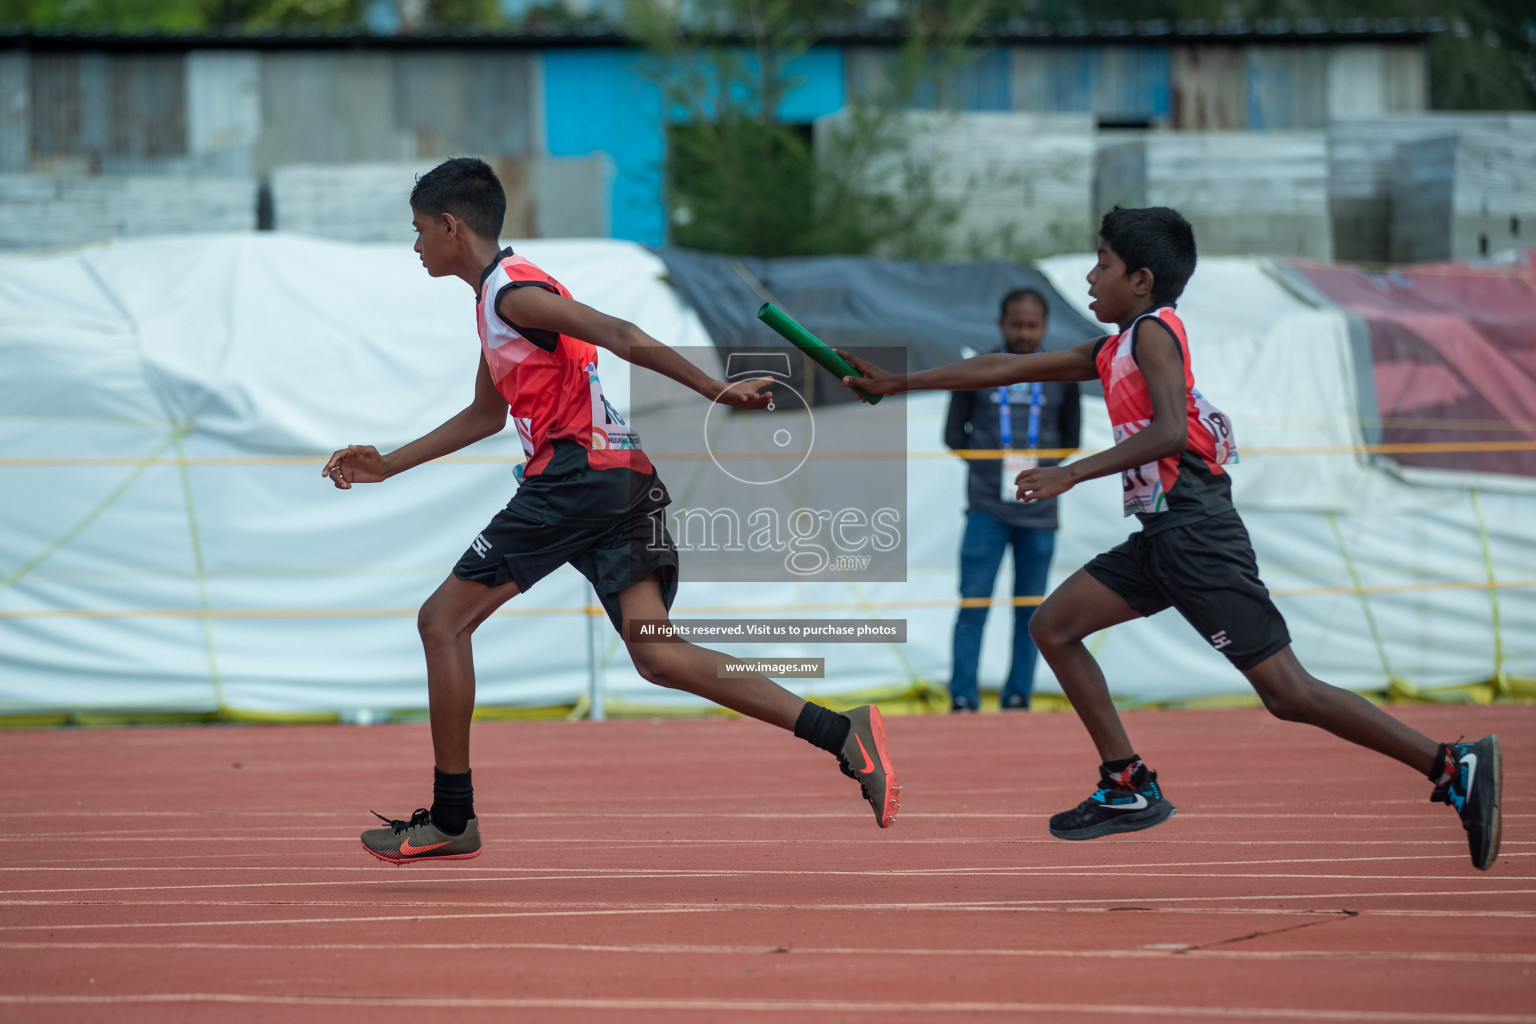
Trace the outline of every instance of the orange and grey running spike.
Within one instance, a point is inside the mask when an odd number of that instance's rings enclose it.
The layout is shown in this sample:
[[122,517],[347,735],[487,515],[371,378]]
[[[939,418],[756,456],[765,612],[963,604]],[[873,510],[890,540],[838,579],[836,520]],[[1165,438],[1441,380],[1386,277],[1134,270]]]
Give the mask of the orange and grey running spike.
[[845,713],[851,724],[849,734],[839,755],[841,771],[860,783],[864,796],[873,809],[878,825],[882,828],[891,827],[898,811],[900,786],[887,749],[885,729],[879,708],[872,706],[861,706]]
[[476,818],[470,818],[463,833],[456,836],[443,833],[432,823],[430,810],[423,808],[415,811],[408,821],[392,820],[374,812],[387,826],[364,831],[360,836],[366,851],[385,862],[397,865],[430,861],[471,859],[480,855],[482,847]]

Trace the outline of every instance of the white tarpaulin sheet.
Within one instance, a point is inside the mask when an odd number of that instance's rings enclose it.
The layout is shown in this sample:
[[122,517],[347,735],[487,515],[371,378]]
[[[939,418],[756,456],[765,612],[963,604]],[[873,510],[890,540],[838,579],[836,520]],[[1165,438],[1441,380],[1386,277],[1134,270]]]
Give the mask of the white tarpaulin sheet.
[[[392,448],[423,433],[468,403],[478,359],[472,292],[459,281],[428,279],[409,248],[342,245],[278,236],[248,235],[126,243],[56,255],[0,259],[0,457],[4,457],[0,545],[0,636],[0,708],[12,712],[38,708],[142,708],[295,711],[424,706],[426,690],[412,614],[513,489],[511,464],[435,463],[382,486],[337,492],[318,476],[319,457],[350,441]],[[585,685],[585,621],[579,614],[499,619],[479,637],[482,701],[505,704],[566,702]],[[660,262],[627,243],[543,243],[525,247],[572,288],[667,339],[703,347],[709,340],[659,281]],[[586,582],[570,570],[542,583],[524,604],[579,608],[587,603]],[[462,454],[521,456],[515,432],[509,431]],[[625,367],[604,366],[611,394],[627,392]]]
[[[1536,550],[1530,525],[1532,506],[1523,481],[1492,475],[1445,474],[1441,486],[1427,473],[1411,484],[1350,450],[1361,443],[1360,411],[1345,315],[1331,305],[1313,305],[1255,258],[1202,259],[1178,307],[1189,332],[1195,376],[1202,392],[1232,419],[1243,460],[1231,468],[1235,502],[1252,535],[1261,573],[1289,625],[1295,652],[1315,676],[1348,688],[1380,690],[1393,678],[1421,687],[1488,681],[1499,671],[1526,678],[1536,672],[1536,587],[1487,590],[1489,575],[1503,584],[1536,580]],[[1156,700],[1235,692],[1246,684],[1194,630],[1170,611],[1106,631],[1093,644],[1113,691]],[[1097,480],[1063,497],[1061,527],[1050,586],[1136,526],[1120,517],[1117,480]],[[1085,278],[1091,257],[1056,257],[1039,265],[1058,291],[1088,314]],[[1084,399],[1084,449],[1105,448],[1111,440],[1102,401]],[[1363,596],[1345,589],[1357,585],[1373,590]],[[1494,599],[1499,610],[1499,638],[1495,639]]]
[[[424,707],[427,693],[413,613],[512,491],[512,431],[384,484],[337,492],[317,475],[323,456],[348,441],[392,448],[431,429],[469,401],[478,353],[471,292],[458,280],[429,280],[408,248],[341,245],[269,234],[128,242],[68,253],[0,258],[0,713],[94,709],[230,710],[271,714]],[[1484,581],[1490,563],[1502,580],[1536,577],[1525,496],[1406,484],[1350,455],[1253,455],[1234,469],[1238,502],[1250,525],[1266,582],[1281,591],[1362,584],[1416,585]],[[689,584],[685,559],[678,614],[897,618],[909,620],[908,644],[724,647],[729,653],[825,656],[827,678],[790,681],[797,691],[833,695],[917,679],[947,681],[952,608],[910,607],[955,595],[965,468],[940,450],[946,396],[909,396],[909,573],[907,583]],[[1182,305],[1203,390],[1234,419],[1243,446],[1350,445],[1358,438],[1343,317],[1303,302],[1250,260],[1204,261]],[[1488,679],[1496,665],[1488,590],[1409,590],[1362,599],[1351,592],[1279,598],[1303,661],[1323,678],[1354,688],[1379,688],[1390,674],[1424,685]],[[517,599],[475,635],[481,705],[569,704],[588,686],[588,583],[567,567]],[[708,345],[697,319],[676,300],[654,255],[627,243],[538,241],[516,245],[585,300],[675,345]],[[1244,682],[1183,623],[1171,614],[1118,627],[1094,642],[1116,693],[1156,700],[1241,691]],[[1098,480],[1065,496],[1054,581],[1135,527],[1119,518],[1118,483]],[[1499,591],[1505,669],[1536,673],[1536,593]],[[599,620],[609,692],[632,702],[692,701],[641,682],[605,620]],[[997,682],[1006,670],[1006,613],[993,612],[982,679]],[[1067,298],[1080,301],[1085,260],[1055,259],[1044,268]],[[1101,406],[1085,399],[1085,448],[1109,441]],[[627,394],[627,368],[606,354],[602,375],[610,398]],[[818,412],[818,429],[861,413],[859,405]]]

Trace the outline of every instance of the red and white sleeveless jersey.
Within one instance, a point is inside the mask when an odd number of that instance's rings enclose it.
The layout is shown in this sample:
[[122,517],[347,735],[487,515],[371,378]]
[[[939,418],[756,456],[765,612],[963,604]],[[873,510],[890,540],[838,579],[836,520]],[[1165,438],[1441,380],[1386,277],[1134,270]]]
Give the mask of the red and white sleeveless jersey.
[[1223,465],[1239,461],[1231,421],[1200,395],[1194,384],[1189,345],[1184,325],[1170,305],[1139,315],[1126,330],[1102,340],[1095,350],[1095,362],[1104,390],[1115,441],[1117,445],[1152,424],[1153,410],[1147,386],[1135,358],[1135,332],[1142,319],[1155,318],[1176,338],[1184,370],[1188,442],[1185,451],[1123,472],[1123,509],[1125,515],[1162,513],[1167,511],[1206,514],[1230,506],[1230,483]]
[[542,473],[554,453],[554,440],[572,440],[586,449],[590,469],[625,468],[648,474],[654,470],[640,446],[640,440],[604,396],[597,371],[598,350],[586,341],[545,330],[521,327],[503,320],[496,307],[504,291],[517,287],[539,287],[571,299],[568,289],[535,265],[507,248],[483,272],[477,303],[477,328],[492,381],[509,406],[527,458],[520,475],[524,480]]

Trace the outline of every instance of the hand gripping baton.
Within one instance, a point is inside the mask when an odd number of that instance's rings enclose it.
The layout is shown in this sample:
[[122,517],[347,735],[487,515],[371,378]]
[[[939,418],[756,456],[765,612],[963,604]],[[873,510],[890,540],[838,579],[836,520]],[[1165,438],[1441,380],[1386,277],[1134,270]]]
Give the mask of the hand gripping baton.
[[[839,382],[845,377],[862,377],[861,373],[841,356],[772,303],[766,301],[757,312],[757,317],[769,327],[803,351],[817,363],[838,378]],[[871,405],[878,403],[883,396],[871,395],[859,388],[853,388],[855,392]]]

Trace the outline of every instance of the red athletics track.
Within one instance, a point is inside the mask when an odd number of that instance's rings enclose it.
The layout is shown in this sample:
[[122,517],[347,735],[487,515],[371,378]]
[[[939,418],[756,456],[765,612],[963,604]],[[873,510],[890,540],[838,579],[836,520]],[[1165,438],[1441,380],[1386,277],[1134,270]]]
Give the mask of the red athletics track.
[[6,1020],[135,1022],[417,1020],[446,1010],[456,1024],[514,1019],[582,1022],[1023,1020],[1105,1024],[1147,1019],[1326,1022],[1536,1022],[1536,707],[1396,709],[1404,719],[1440,738],[1500,732],[1506,755],[1503,855],[1488,874],[1472,869],[1454,813],[1427,802],[1428,782],[1381,758],[1256,710],[1135,713],[1127,721],[1181,812],[1160,828],[1133,836],[1065,844],[1045,834],[1045,816],[1086,796],[1095,764],[1081,728],[1069,714],[889,718],[893,756],[906,786],[900,820],[885,832],[829,757],[767,726],[740,720],[477,723],[475,771],[486,854],[458,865],[391,867],[366,856],[356,838],[372,807],[401,818],[427,799],[430,759],[426,726],[210,727],[0,733],[0,761],[7,799],[0,933],[0,1012]]

